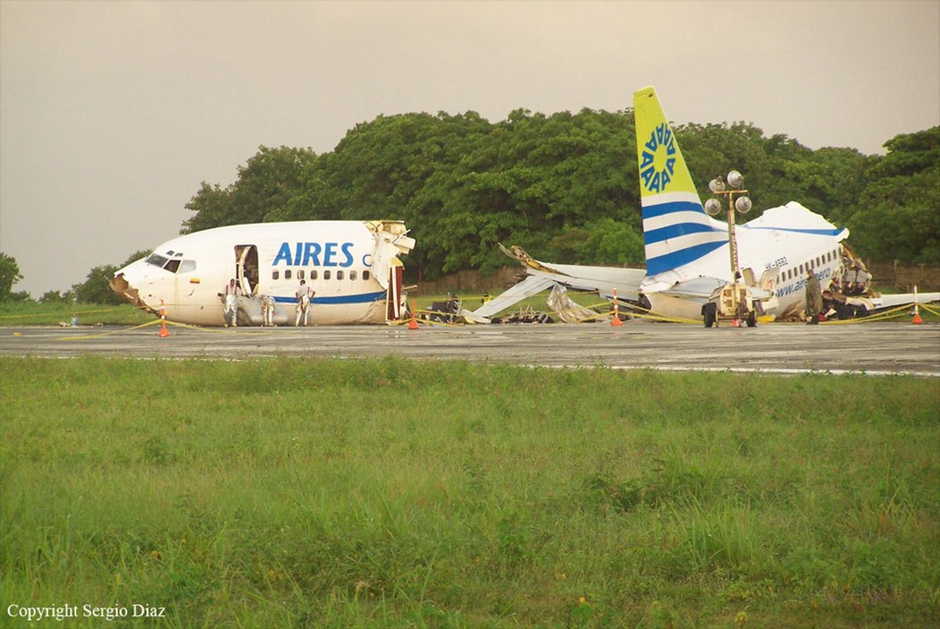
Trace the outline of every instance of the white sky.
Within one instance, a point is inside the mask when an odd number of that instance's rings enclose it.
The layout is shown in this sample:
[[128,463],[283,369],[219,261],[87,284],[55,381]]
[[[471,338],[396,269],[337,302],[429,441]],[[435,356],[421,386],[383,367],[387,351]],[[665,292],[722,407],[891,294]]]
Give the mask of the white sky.
[[319,153],[332,150],[349,129],[380,114],[476,111],[495,124],[517,107],[547,114],[589,108],[616,111],[631,107],[634,90],[655,84],[668,116],[677,123],[750,122],[769,135],[783,133],[810,147],[854,147],[867,154],[883,152],[882,144],[895,136],[940,125],[940,1],[642,1],[290,2],[154,2],[0,0],[0,251],[16,258],[25,279],[13,287],[37,296],[82,282],[93,266],[120,263],[134,251],[152,248],[176,235],[190,213],[183,208],[204,181],[227,186],[260,145],[310,147]]

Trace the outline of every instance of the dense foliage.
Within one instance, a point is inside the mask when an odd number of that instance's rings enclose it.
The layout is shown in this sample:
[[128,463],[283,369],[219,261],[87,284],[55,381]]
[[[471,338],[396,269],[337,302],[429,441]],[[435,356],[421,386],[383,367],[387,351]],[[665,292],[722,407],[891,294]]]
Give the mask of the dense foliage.
[[17,294],[13,292],[13,286],[23,279],[17,262],[15,258],[4,253],[0,252],[0,303],[10,301],[14,301],[18,299]]
[[[194,214],[183,226],[184,233],[234,223],[292,220],[393,218],[405,220],[420,244],[407,261],[426,278],[466,268],[488,270],[506,263],[495,243],[520,244],[534,256],[559,262],[608,264],[644,262],[632,111],[609,112],[584,109],[576,114],[561,112],[548,116],[519,109],[494,125],[474,112],[456,115],[419,113],[377,117],[350,130],[333,151],[318,155],[308,149],[263,147],[238,170],[237,181],[225,188],[205,182],[186,207]],[[858,252],[869,259],[940,265],[940,212],[940,127],[889,140],[887,156],[866,156],[850,148],[825,148],[814,151],[783,135],[766,136],[755,126],[739,123],[731,125],[682,125],[675,130],[694,178],[704,195],[707,180],[734,167],[742,171],[758,211],[796,200],[838,224],[850,227]]]

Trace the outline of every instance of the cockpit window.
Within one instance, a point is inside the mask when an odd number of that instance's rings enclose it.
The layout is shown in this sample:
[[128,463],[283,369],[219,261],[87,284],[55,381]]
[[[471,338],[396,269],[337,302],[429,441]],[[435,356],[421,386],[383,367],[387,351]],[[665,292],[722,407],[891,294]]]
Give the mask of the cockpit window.
[[146,259],[146,263],[162,268],[168,261],[168,259],[158,254],[154,253]]
[[[183,255],[179,253],[175,254],[173,259],[169,259],[161,254],[153,253],[146,259],[146,263],[162,268],[172,273],[181,273],[194,271],[196,268],[196,262],[193,260],[182,260],[178,258]],[[168,252],[168,254],[173,255],[173,252]]]

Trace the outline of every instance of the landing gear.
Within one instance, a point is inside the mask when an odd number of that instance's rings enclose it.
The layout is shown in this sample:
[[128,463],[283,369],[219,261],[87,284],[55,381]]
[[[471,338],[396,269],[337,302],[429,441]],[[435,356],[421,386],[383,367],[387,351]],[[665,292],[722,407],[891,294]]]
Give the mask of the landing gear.
[[704,328],[711,328],[717,324],[717,304],[713,302],[708,302],[702,306],[701,312],[703,316],[704,324]]

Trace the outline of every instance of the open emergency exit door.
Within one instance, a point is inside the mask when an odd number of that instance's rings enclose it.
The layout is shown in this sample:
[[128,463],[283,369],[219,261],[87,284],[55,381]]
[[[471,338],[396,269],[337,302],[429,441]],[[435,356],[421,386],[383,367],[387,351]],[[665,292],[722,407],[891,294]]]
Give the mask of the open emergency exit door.
[[396,260],[397,264],[392,264],[389,268],[389,279],[387,291],[387,306],[386,319],[392,321],[401,319],[403,315],[402,301],[403,273],[404,269],[400,261]]
[[238,245],[235,247],[236,263],[236,277],[237,283],[241,290],[243,295],[249,296],[255,293],[259,279],[258,251],[256,245]]

